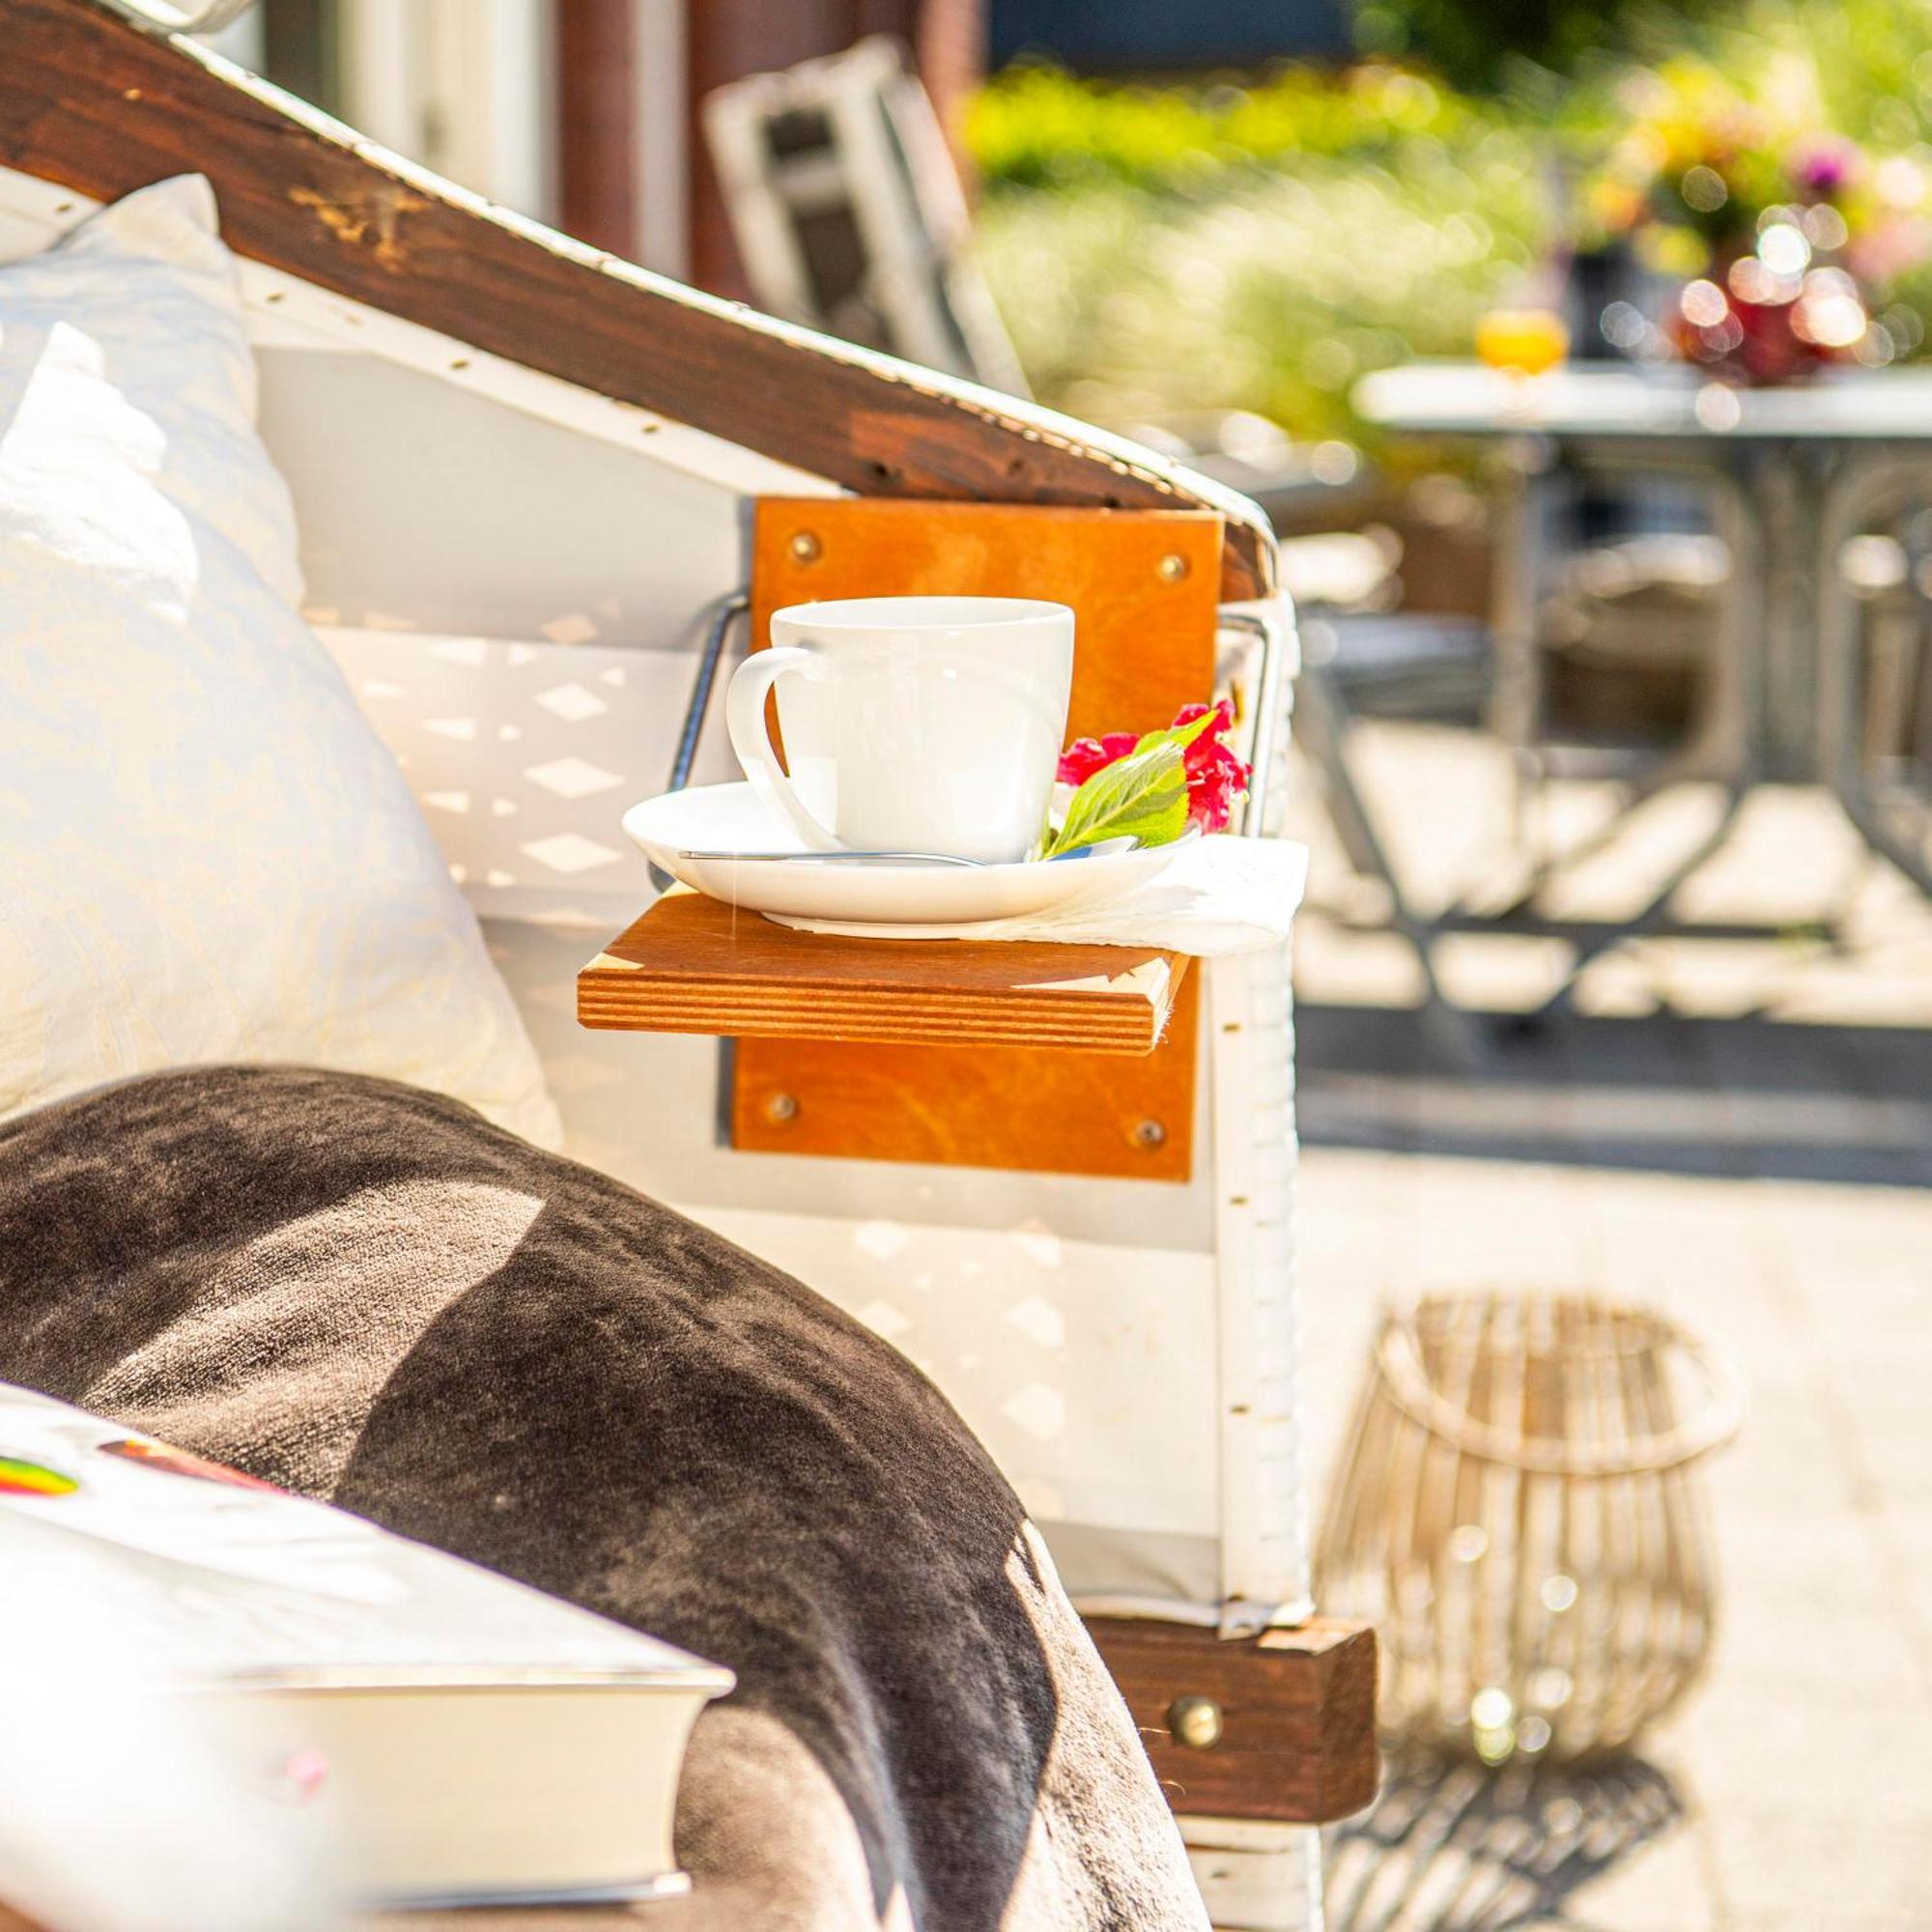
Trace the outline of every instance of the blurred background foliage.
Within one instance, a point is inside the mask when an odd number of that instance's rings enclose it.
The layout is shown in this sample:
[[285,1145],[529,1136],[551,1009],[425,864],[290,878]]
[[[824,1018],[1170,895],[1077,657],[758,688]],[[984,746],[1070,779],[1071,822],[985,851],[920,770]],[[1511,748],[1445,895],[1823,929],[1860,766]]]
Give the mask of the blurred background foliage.
[[1410,355],[1465,350],[1477,317],[1526,278],[1553,232],[1544,136],[1495,104],[1458,95],[1417,74],[1378,65],[1336,75],[1291,70],[1249,89],[1112,88],[1036,69],[998,79],[979,98],[967,138],[987,185],[980,224],[983,264],[1032,382],[1042,396],[1080,414],[1117,421],[1191,409],[1251,409],[1310,439],[1351,432],[1346,391],[1360,373]]
[[[1198,409],[1253,409],[1302,438],[1367,437],[1347,407],[1348,389],[1365,371],[1415,355],[1467,354],[1477,319],[1496,303],[1559,303],[1574,250],[1598,243],[1588,199],[1609,158],[1673,114],[1747,110],[1765,127],[1864,144],[1895,202],[1923,204],[1932,174],[1932,0],[1716,0],[1665,9],[1643,0],[1375,0],[1355,14],[1364,58],[1348,69],[1296,66],[1211,82],[1117,84],[1022,64],[996,77],[976,99],[963,131],[984,186],[980,219],[983,263],[1030,376],[1043,398],[1090,417],[1118,422]],[[1888,297],[1924,317],[1932,274],[1905,249]],[[1900,354],[1914,353],[1924,331],[1898,329]]]

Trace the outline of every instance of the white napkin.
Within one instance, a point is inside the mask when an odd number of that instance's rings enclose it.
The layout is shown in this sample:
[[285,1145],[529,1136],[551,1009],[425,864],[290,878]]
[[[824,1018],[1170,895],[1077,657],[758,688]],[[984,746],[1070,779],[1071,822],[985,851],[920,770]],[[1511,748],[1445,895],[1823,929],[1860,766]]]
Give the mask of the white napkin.
[[[1304,890],[1309,855],[1306,847],[1285,840],[1224,835],[1178,844],[1172,863],[1133,891],[1097,903],[1082,899],[1035,915],[951,926],[919,926],[921,938],[1056,942],[1156,948],[1202,958],[1277,946],[1287,942]],[[851,929],[842,923],[787,917],[784,923],[800,930],[835,932]],[[896,928],[911,937],[916,928]]]

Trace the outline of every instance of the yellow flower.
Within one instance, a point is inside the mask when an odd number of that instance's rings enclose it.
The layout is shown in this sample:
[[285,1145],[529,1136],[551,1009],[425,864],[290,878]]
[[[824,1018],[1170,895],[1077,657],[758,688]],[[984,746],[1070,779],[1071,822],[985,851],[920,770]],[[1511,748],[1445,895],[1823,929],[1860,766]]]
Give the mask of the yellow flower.
[[1675,278],[1694,275],[1705,267],[1708,251],[1695,233],[1686,228],[1662,224],[1655,224],[1639,231],[1636,240],[1637,252],[1644,266],[1660,273]]
[[1610,233],[1624,233],[1637,226],[1644,210],[1644,199],[1637,190],[1625,182],[1600,178],[1590,185],[1586,197],[1586,217],[1596,229]]

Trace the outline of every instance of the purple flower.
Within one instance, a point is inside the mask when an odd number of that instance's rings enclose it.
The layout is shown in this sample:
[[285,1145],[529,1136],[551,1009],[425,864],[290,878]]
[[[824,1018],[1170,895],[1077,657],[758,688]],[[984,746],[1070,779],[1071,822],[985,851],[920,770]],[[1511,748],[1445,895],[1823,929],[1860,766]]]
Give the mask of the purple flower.
[[1816,199],[1830,199],[1848,185],[1855,171],[1857,149],[1850,141],[1826,139],[1815,143],[1795,159],[1791,171],[1794,185]]

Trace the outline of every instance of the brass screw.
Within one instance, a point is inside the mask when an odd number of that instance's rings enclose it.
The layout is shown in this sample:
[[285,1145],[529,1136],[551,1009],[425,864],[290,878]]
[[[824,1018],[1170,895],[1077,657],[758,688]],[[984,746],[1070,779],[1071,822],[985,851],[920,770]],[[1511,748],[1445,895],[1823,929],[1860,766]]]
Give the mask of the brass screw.
[[767,1120],[776,1124],[787,1122],[796,1118],[800,1108],[796,1098],[788,1094],[781,1092],[771,1094],[764,1103],[763,1112]]
[[1215,1745],[1223,1735],[1224,1719],[1221,1708],[1211,1698],[1196,1695],[1185,1695],[1174,1701],[1167,1713],[1168,1728],[1175,1741],[1189,1748],[1206,1750]]
[[802,530],[797,532],[789,539],[789,552],[796,561],[809,564],[817,561],[823,554],[822,540],[813,531]]
[[1134,1129],[1134,1138],[1138,1146],[1145,1150],[1154,1150],[1163,1146],[1167,1138],[1166,1129],[1160,1122],[1150,1119],[1139,1121]]
[[1161,556],[1156,565],[1156,573],[1163,582],[1178,583],[1189,575],[1190,565],[1186,556],[1179,553],[1170,553]]

